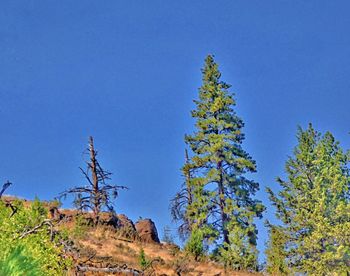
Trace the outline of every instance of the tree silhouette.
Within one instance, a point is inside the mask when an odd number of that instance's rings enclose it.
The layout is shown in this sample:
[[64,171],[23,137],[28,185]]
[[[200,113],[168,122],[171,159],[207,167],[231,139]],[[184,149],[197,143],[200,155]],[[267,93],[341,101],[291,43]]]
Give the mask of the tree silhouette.
[[245,137],[242,130],[244,125],[243,121],[236,113],[235,108],[236,102],[234,96],[230,91],[230,85],[221,80],[221,73],[212,55],[207,55],[202,73],[202,85],[199,89],[199,98],[194,101],[196,107],[191,113],[195,121],[195,131],[190,135],[185,135],[185,141],[190,151],[182,170],[185,177],[185,184],[172,201],[172,212],[173,218],[181,223],[179,230],[191,232],[188,243],[199,249],[203,248],[197,241],[202,241],[207,245],[216,243],[215,253],[217,258],[222,261],[225,265],[238,270],[245,269],[255,270],[257,266],[257,228],[255,222],[255,218],[261,218],[265,208],[260,200],[255,199],[255,195],[259,188],[259,184],[253,180],[249,179],[250,174],[256,172],[256,166],[255,162],[242,146]]
[[171,201],[170,207],[172,219],[176,222],[179,222],[180,224],[178,228],[178,232],[180,236],[183,240],[187,239],[191,232],[193,221],[187,214],[188,207],[192,204],[192,200],[193,194],[191,183],[190,184],[191,178],[191,165],[189,160],[188,153],[187,149],[185,149],[185,164],[182,169],[183,176],[184,178],[184,182],[182,186],[180,191],[176,193],[175,197]]
[[89,136],[89,146],[87,150],[89,154],[89,159],[86,170],[79,168],[87,181],[87,185],[83,186],[78,186],[67,190],[61,193],[59,197],[65,197],[70,194],[75,194],[74,204],[80,211],[87,210],[92,210],[93,214],[93,219],[96,226],[99,222],[101,210],[102,212],[105,207],[109,212],[114,212],[113,201],[117,198],[119,189],[127,189],[126,187],[107,183],[111,178],[112,173],[103,169],[96,158],[97,152],[94,147],[94,142],[93,137]]

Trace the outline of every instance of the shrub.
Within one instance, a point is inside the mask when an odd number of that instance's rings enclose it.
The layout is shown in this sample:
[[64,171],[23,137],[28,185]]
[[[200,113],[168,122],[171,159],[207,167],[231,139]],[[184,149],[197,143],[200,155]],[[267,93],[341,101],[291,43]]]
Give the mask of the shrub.
[[139,253],[138,260],[139,265],[142,271],[144,271],[150,266],[150,262],[146,257],[146,255],[143,249],[144,248],[141,248]]
[[[29,208],[24,208],[23,203],[17,200],[11,203],[17,211],[13,215],[11,209],[7,207],[5,203],[0,201],[0,270],[3,275],[58,275],[64,275],[70,265],[70,260],[64,257],[63,248],[58,241],[64,238],[57,233],[52,241],[50,225],[44,224],[47,214],[45,209],[40,201],[37,198]],[[29,273],[20,273],[21,269],[28,269],[28,271],[35,271],[31,274]],[[37,229],[33,231],[34,227],[38,227]],[[25,235],[22,233],[28,233]]]
[[198,229],[194,229],[196,230],[193,230],[187,242],[185,247],[185,251],[194,257],[197,262],[200,258],[201,257],[205,255],[205,251],[206,251],[203,244],[203,233]]
[[87,222],[83,215],[79,214],[75,216],[75,222],[74,226],[72,230],[72,236],[79,239],[84,238],[89,227]]

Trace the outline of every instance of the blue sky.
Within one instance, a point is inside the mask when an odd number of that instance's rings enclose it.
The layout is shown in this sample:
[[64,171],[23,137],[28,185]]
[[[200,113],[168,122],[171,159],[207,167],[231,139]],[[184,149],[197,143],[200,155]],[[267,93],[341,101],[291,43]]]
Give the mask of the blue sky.
[[[273,210],[269,205],[263,187],[270,186],[276,189],[275,178],[283,175],[285,161],[296,142],[295,136],[297,125],[306,126],[309,121],[320,131],[330,130],[345,148],[349,148],[350,55],[349,16],[350,1],[263,1],[259,0],[217,1],[11,1],[0,2],[0,181],[11,180],[15,185],[7,192],[29,198],[36,196],[49,200],[68,187],[85,183],[78,167],[84,165],[83,153],[89,135],[93,135],[102,165],[114,173],[114,183],[130,187],[130,191],[122,191],[116,205],[116,210],[133,218],[150,217],[155,221],[160,234],[165,224],[175,228],[171,221],[168,209],[170,199],[179,188],[182,181],[180,170],[184,159],[184,134],[193,131],[193,121],[190,115],[201,81],[200,69],[207,54],[214,54],[222,72],[223,80],[231,84],[237,100],[237,113],[244,119],[246,138],[244,147],[258,163],[258,173],[253,177],[261,183],[261,191],[258,195],[268,206],[265,218],[273,219]],[[259,249],[263,249],[266,231],[259,222]]]

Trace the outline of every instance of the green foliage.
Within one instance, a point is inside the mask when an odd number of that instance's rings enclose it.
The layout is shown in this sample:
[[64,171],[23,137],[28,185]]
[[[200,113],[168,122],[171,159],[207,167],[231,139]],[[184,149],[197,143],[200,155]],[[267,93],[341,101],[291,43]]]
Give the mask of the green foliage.
[[[341,275],[349,272],[350,256],[350,193],[349,188],[350,178],[348,166],[349,158],[342,150],[329,131],[323,136],[310,125],[305,131],[299,128],[297,136],[298,142],[293,155],[286,163],[287,180],[277,179],[282,189],[276,194],[268,189],[272,203],[276,206],[277,211],[276,215],[282,221],[283,226],[279,228],[279,235],[284,234],[279,243],[271,242],[268,252],[271,256],[277,252],[281,258],[285,253],[285,261],[292,273],[306,273],[310,275]],[[271,257],[268,257],[268,267],[273,270],[278,270],[282,273],[284,269],[284,264],[280,270],[280,264],[271,262]],[[276,239],[277,232],[272,231],[271,241]],[[283,247],[286,252],[279,252]]]
[[138,259],[138,263],[142,271],[144,271],[149,268],[149,267],[151,263],[147,258],[145,253],[143,249],[144,248],[141,248],[139,254]]
[[194,260],[198,260],[205,255],[206,251],[203,244],[203,239],[204,237],[203,232],[198,229],[194,229],[191,233],[191,234],[185,246],[185,251],[191,255],[196,259]]
[[19,276],[26,275],[33,276],[46,275],[42,271],[37,261],[26,252],[23,246],[19,246],[15,248],[0,260],[0,276]]
[[[202,243],[209,245],[215,242],[217,248],[218,258],[231,267],[237,269],[249,268],[254,270],[257,266],[257,252],[256,248],[257,230],[253,219],[261,217],[265,208],[260,201],[253,198],[260,185],[254,181],[247,179],[245,175],[256,171],[256,163],[242,147],[244,136],[242,132],[243,122],[236,114],[234,108],[236,103],[233,94],[229,91],[230,85],[220,80],[221,74],[212,56],[210,54],[205,61],[205,65],[202,71],[203,77],[203,83],[199,90],[199,99],[195,100],[196,108],[192,112],[192,116],[196,121],[195,125],[196,131],[191,135],[185,136],[185,141],[191,150],[192,155],[185,164],[182,170],[186,177],[185,188],[185,196],[180,192],[175,199],[177,210],[175,218],[179,220],[184,224],[189,224],[188,228],[190,232],[196,229],[201,229],[203,236]],[[191,235],[190,239],[195,238]]]
[[286,262],[286,256],[287,258],[286,249],[286,236],[283,232],[282,228],[277,226],[269,225],[269,239],[265,253],[266,254],[267,262],[266,271],[271,275],[290,275],[290,271]]
[[228,224],[227,229],[229,229],[229,242],[224,242],[223,246],[219,247],[217,252],[216,259],[220,261],[228,268],[236,270],[245,270],[254,271],[258,270],[258,262],[257,258],[258,252],[256,248],[256,226],[251,222],[247,225],[246,229],[241,227],[237,220],[232,219]]
[[89,226],[86,220],[82,214],[79,214],[75,216],[74,228],[73,226],[71,233],[74,238],[84,238],[89,228]]
[[35,225],[39,224],[40,223],[45,219],[46,219],[48,215],[48,211],[47,210],[36,196],[35,198],[31,205],[30,206],[29,210],[31,218],[32,218],[32,224]]
[[[44,224],[34,232],[27,235],[22,236],[22,234],[41,224],[46,218],[46,210],[37,198],[30,207],[25,208],[22,202],[16,201],[12,203],[18,211],[11,217],[12,210],[6,206],[4,202],[0,201],[0,262],[3,266],[2,271],[14,271],[14,276],[21,269],[29,269],[25,275],[64,275],[71,262],[63,257],[63,249],[59,244],[51,240],[50,230],[48,225]],[[57,240],[62,237],[56,235]],[[15,265],[22,262],[21,266]],[[29,271],[34,271],[33,274],[30,274]]]

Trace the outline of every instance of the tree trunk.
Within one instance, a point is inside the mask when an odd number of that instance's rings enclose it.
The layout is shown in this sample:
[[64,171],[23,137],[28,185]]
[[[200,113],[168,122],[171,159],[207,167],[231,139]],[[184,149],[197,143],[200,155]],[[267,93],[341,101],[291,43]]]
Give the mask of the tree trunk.
[[[192,204],[193,200],[193,194],[191,184],[190,182],[191,178],[191,172],[189,168],[187,168],[184,173],[185,175],[186,187],[187,197],[188,203],[187,201],[187,206],[189,206]],[[192,229],[194,222],[193,218],[186,218],[188,225],[189,231],[192,231]],[[185,164],[187,165],[189,164],[189,160],[188,153],[187,149],[185,149]]]
[[218,184],[219,204],[220,208],[222,225],[222,229],[223,239],[225,243],[229,244],[229,234],[227,229],[228,217],[226,212],[225,211],[226,204],[225,201],[225,191],[223,182],[222,169],[222,163],[221,161],[217,163],[217,168],[220,173],[220,178]]
[[96,153],[94,149],[93,138],[94,137],[90,136],[89,141],[90,161],[90,166],[92,175],[93,191],[93,219],[96,226],[99,222],[100,207],[99,190],[97,170],[96,157]]
[[[186,188],[188,196],[188,203],[191,204],[192,202],[192,190],[190,185],[191,175],[190,170],[188,169],[185,174],[186,182]],[[189,160],[188,153],[187,149],[185,149],[185,160],[186,164],[189,164]]]

